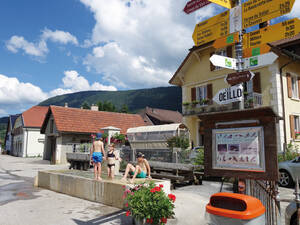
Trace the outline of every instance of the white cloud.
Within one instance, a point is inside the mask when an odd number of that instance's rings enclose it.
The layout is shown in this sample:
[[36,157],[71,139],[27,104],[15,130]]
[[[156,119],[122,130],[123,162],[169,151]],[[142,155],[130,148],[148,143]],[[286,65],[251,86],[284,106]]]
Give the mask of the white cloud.
[[5,104],[28,103],[37,103],[41,101],[46,99],[48,97],[47,94],[42,91],[39,87],[34,85],[30,83],[26,83],[20,82],[17,78],[13,77],[8,77],[4,75],[0,74],[0,104]]
[[[92,52],[88,54],[84,61],[88,71],[93,70],[100,74],[105,74],[103,79],[118,87],[122,86],[129,88],[149,87],[155,85],[166,85],[171,76],[176,70],[187,53],[189,48],[193,47],[192,35],[195,24],[201,15],[195,13],[187,15],[182,11],[187,1],[185,0],[133,0],[129,1],[119,0],[112,0],[108,1],[104,0],[81,0],[82,3],[89,8],[94,15],[96,22],[92,32],[91,39],[84,42],[95,47]],[[207,11],[205,7],[202,12],[208,17],[215,13],[214,6],[210,6]],[[143,58],[145,62],[139,61]]]
[[29,42],[26,40],[21,36],[15,36],[17,35],[13,36],[6,42],[6,46],[8,50],[14,53],[17,53],[19,49],[22,49],[26,54],[34,56],[41,56],[45,55],[48,51],[48,49],[46,43],[43,41],[38,42],[40,43],[35,43]]
[[72,35],[68,32],[58,30],[52,31],[48,29],[44,29],[39,39],[39,41],[35,42],[30,42],[26,40],[23,36],[17,36],[15,35],[11,37],[7,42],[6,40],[6,48],[10,51],[14,53],[18,53],[19,49],[23,50],[25,54],[36,57],[45,57],[45,56],[49,51],[47,45],[47,41],[57,42],[61,44],[66,44],[70,43],[78,46],[78,42],[75,36]]
[[57,42],[62,44],[66,44],[70,43],[75,45],[79,45],[78,44],[77,38],[68,32],[58,30],[52,31],[46,28],[42,31],[41,39],[45,40],[45,41],[49,39],[54,42]]
[[292,13],[288,14],[288,16],[293,18],[294,17],[300,17],[300,3],[299,1],[295,1],[291,12]]
[[65,75],[62,80],[63,83],[61,88],[59,88],[55,89],[50,92],[50,96],[60,95],[70,93],[82,91],[93,90],[98,90],[117,91],[116,87],[110,85],[106,86],[97,82],[94,82],[91,86],[89,83],[87,79],[82,76],[79,75],[77,71],[73,70],[69,70],[71,71],[65,71],[64,74]]

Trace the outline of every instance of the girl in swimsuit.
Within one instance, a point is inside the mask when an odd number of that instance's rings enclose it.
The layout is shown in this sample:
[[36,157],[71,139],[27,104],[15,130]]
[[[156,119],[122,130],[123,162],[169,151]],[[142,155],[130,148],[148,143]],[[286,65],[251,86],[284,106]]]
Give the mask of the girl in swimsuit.
[[115,160],[117,160],[121,161],[121,160],[116,154],[114,151],[114,145],[113,143],[109,145],[109,151],[107,153],[107,157],[108,161],[107,166],[108,178],[114,179],[114,172],[115,164]]

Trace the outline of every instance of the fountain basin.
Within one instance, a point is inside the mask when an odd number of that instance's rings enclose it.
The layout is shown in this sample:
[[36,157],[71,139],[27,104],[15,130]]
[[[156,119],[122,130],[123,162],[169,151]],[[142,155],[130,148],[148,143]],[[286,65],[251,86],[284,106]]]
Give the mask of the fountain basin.
[[[129,184],[121,181],[119,176],[112,180],[108,180],[104,175],[102,181],[97,181],[93,179],[93,173],[88,171],[64,170],[54,170],[50,171],[38,171],[37,181],[36,182],[38,187],[39,187],[76,197],[91,201],[96,202],[122,209],[124,208],[124,201],[122,197],[123,196],[124,188],[129,188],[134,186],[133,184]],[[152,179],[157,184],[163,184],[164,186],[163,190],[168,194],[170,193],[170,180],[162,180]],[[145,179],[136,179],[136,184],[142,183],[146,181]]]

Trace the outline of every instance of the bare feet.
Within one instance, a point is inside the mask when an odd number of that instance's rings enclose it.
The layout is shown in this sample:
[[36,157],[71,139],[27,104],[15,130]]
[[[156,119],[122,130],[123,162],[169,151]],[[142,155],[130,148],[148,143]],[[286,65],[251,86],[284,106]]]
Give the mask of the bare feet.
[[127,179],[123,177],[121,180],[123,182],[127,182]]
[[102,178],[100,177],[97,178],[98,181],[102,181]]
[[134,184],[134,179],[131,179],[130,182],[132,184]]

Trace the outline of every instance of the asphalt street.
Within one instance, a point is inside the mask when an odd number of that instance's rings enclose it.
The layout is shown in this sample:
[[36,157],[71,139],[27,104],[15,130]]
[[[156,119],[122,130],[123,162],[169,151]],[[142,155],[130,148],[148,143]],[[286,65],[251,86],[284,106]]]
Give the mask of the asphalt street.
[[[130,217],[126,217],[124,211],[98,203],[92,202],[43,189],[34,187],[34,178],[39,170],[49,170],[68,169],[68,165],[49,165],[49,161],[45,161],[38,158],[21,158],[5,155],[0,155],[0,225],[95,225],[99,224],[110,225],[120,224],[125,225],[129,225],[133,223]],[[205,224],[205,207],[209,200],[209,197],[214,193],[219,192],[221,184],[217,182],[212,182],[204,181],[202,185],[196,185],[182,186],[171,192],[176,195],[175,210],[176,219],[167,224],[194,225]],[[293,198],[293,189],[280,189],[281,198],[288,199]],[[222,191],[232,192],[232,188],[230,184],[225,184]],[[283,208],[283,212],[288,202],[282,203]]]

